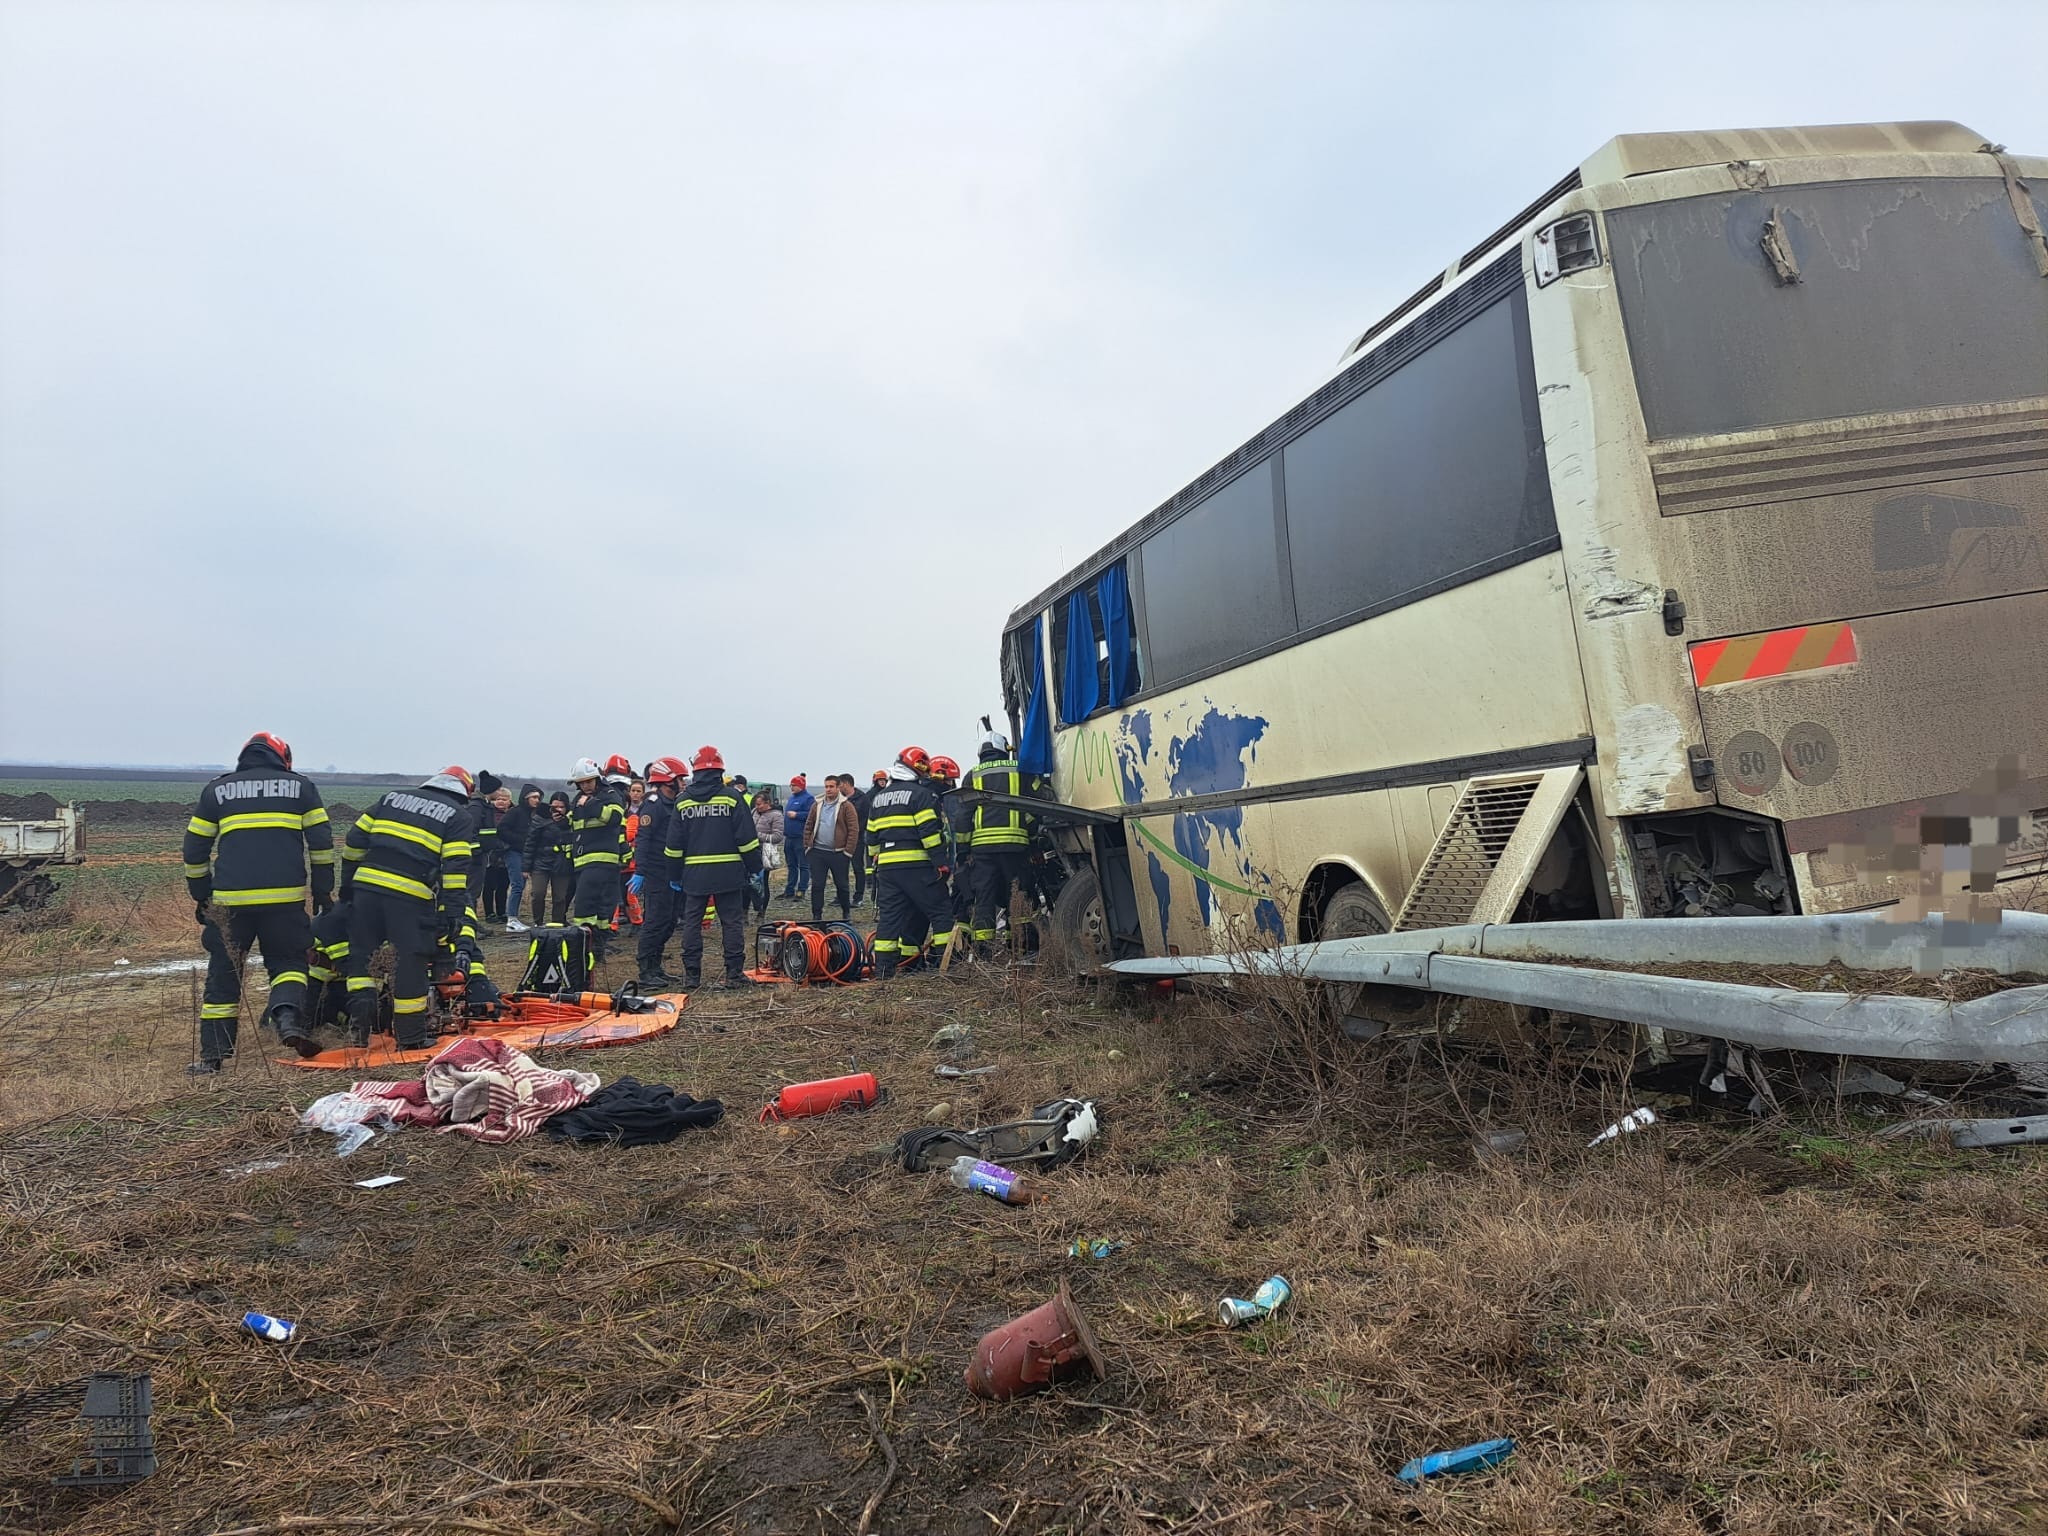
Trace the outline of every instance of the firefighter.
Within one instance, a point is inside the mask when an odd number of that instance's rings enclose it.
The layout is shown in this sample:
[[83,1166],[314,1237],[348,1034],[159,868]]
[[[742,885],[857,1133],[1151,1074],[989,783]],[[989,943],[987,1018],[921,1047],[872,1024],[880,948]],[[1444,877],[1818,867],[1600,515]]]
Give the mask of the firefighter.
[[[234,770],[211,781],[202,792],[183,840],[183,870],[209,960],[201,1013],[200,1058],[188,1070],[195,1075],[211,1075],[234,1053],[238,1036],[241,974],[251,945],[259,945],[270,988],[266,1019],[283,1043],[303,1057],[319,1053],[306,1010],[306,959],[312,940],[307,900],[317,916],[332,905],[334,854],[328,814],[312,781],[292,771],[290,745],[269,732],[258,732],[243,745]],[[224,924],[209,915],[209,904],[225,909]]]
[[[939,801],[939,815],[945,830],[945,864],[951,871],[947,893],[953,931],[967,926],[971,917],[972,899],[965,864],[970,845],[971,809],[962,803],[957,793],[960,776],[960,765],[949,756],[935,754],[930,758],[929,783]],[[954,961],[956,965],[968,956],[956,955]]]
[[316,1028],[341,1027],[346,1022],[346,964],[349,952],[348,933],[351,917],[350,906],[337,903],[312,921],[308,960],[309,994],[306,1015]]
[[644,777],[650,791],[642,803],[634,852],[635,872],[629,882],[629,893],[641,901],[642,920],[637,952],[639,989],[646,992],[674,990],[683,984],[664,970],[664,948],[676,929],[677,893],[669,889],[665,850],[673,809],[690,769],[676,757],[663,757],[650,764]]
[[756,984],[745,972],[745,890],[749,876],[762,868],[762,853],[751,811],[725,783],[723,758],[714,746],[700,748],[691,761],[691,779],[670,808],[663,849],[672,892],[681,896],[678,920],[683,929],[684,987],[700,986],[706,906],[714,906],[720,923],[726,989],[741,988]]
[[624,789],[605,782],[606,772],[593,759],[583,758],[572,769],[571,782],[576,794],[568,818],[574,841],[572,858],[576,881],[571,923],[584,930],[592,969],[602,962],[622,894],[621,871],[626,855],[624,832],[625,810]]
[[933,935],[929,959],[942,960],[951,934],[951,912],[946,893],[945,832],[936,795],[923,780],[931,759],[921,747],[905,747],[889,770],[889,782],[872,796],[864,846],[875,875],[879,918],[875,948],[878,978],[887,981],[895,976],[904,949],[915,950],[927,926]]
[[429,1042],[428,971],[440,941],[455,945],[463,926],[475,863],[474,812],[469,803],[476,783],[466,769],[452,765],[414,789],[392,790],[365,812],[345,836],[342,872],[343,899],[352,905],[347,976],[351,1044],[367,1045],[376,1013],[376,983],[369,973],[370,960],[387,940],[393,948],[392,1002],[394,1039],[400,1049],[420,1049]]
[[[988,956],[995,937],[997,912],[1008,910],[1013,887],[1027,878],[1032,818],[1015,806],[999,806],[975,803],[968,816],[967,882],[972,900],[972,938],[978,958]],[[986,731],[978,749],[979,762],[966,779],[965,789],[1021,798],[1038,792],[1038,779],[1024,774],[1010,753],[1010,741],[1000,730]]]

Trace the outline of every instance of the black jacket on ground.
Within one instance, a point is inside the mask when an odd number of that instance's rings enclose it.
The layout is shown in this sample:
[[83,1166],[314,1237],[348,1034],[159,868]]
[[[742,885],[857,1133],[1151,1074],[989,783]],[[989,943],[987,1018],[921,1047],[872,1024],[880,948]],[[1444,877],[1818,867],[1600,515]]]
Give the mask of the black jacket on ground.
[[762,854],[752,814],[733,791],[725,786],[721,772],[708,770],[695,774],[671,810],[664,845],[667,877],[687,894],[706,895],[743,890],[748,876],[762,868]]
[[212,780],[202,792],[183,839],[183,864],[189,892],[196,902],[213,900],[230,907],[305,903],[308,893],[323,902],[334,887],[334,856],[330,818],[312,781],[288,769],[282,757],[269,745],[254,741],[243,749],[234,771]]
[[622,866],[626,856],[624,793],[614,787],[601,782],[595,791],[577,798],[571,805],[568,820],[575,836],[573,863],[578,870],[599,865]]
[[416,789],[389,791],[347,831],[343,853],[343,890],[357,883],[437,903],[444,932],[453,933],[460,925],[477,851],[474,836],[474,809],[457,781],[437,776]]
[[670,1143],[685,1130],[714,1126],[722,1116],[722,1104],[719,1100],[701,1101],[662,1085],[647,1085],[627,1075],[605,1086],[579,1107],[547,1118],[541,1128],[552,1138],[582,1142],[604,1142],[624,1147]]

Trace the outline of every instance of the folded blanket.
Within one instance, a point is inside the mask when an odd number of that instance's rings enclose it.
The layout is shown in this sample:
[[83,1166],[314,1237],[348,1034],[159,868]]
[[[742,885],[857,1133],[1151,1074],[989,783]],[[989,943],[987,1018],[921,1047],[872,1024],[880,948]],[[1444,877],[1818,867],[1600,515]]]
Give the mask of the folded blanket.
[[532,1135],[549,1117],[580,1106],[599,1090],[602,1081],[596,1074],[548,1069],[495,1037],[461,1036],[425,1065],[421,1080],[402,1082],[366,1081],[353,1084],[349,1094],[402,1125],[423,1125],[498,1145]]

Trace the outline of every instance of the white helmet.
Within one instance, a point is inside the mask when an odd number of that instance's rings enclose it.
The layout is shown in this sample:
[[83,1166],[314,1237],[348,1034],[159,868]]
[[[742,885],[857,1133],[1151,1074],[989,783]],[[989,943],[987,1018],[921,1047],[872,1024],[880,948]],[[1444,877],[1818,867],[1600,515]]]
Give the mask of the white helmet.
[[1006,734],[998,729],[989,729],[982,735],[979,751],[984,752],[992,751],[998,754],[1007,754],[1011,749],[1011,744]]
[[595,760],[587,756],[577,761],[568,777],[570,783],[577,783],[589,780],[599,780],[602,776],[603,770]]

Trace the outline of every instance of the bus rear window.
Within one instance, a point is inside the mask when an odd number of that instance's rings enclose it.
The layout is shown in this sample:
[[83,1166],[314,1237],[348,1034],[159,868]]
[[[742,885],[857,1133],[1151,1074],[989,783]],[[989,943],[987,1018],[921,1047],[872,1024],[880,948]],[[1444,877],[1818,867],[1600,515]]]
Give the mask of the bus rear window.
[[[1644,416],[1651,440],[1708,435],[1849,416],[2024,399],[2048,393],[2048,292],[2000,178],[1849,181],[1721,194],[1610,210],[1605,221]],[[1796,267],[1796,281],[1782,277],[1761,248],[1766,224],[1775,215]]]

